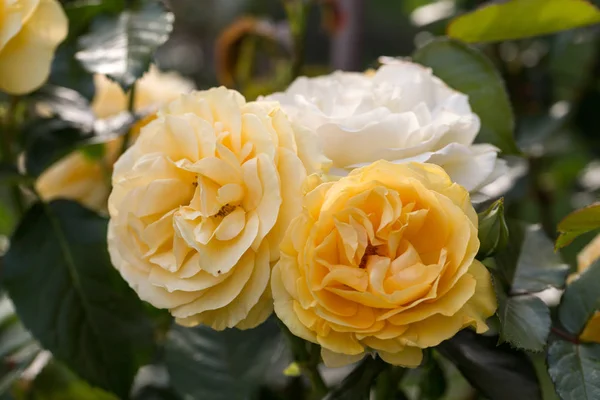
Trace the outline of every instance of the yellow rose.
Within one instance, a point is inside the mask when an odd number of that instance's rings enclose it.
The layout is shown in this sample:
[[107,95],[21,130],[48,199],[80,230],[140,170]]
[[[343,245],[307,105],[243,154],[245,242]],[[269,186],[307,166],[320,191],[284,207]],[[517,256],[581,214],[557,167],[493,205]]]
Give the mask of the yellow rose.
[[488,329],[485,320],[495,312],[497,306],[488,271],[475,257],[479,247],[477,235],[477,216],[471,204],[468,192],[457,184],[453,184],[442,168],[431,164],[394,164],[387,161],[379,161],[356,170],[338,181],[320,184],[306,194],[303,204],[303,212],[292,221],[281,244],[281,259],[273,270],[271,283],[276,314],[295,335],[322,346],[322,357],[327,366],[338,366],[359,360],[369,351],[374,351],[388,363],[410,367],[418,366],[422,359],[422,349],[437,345],[467,326],[473,326],[480,334]]
[[66,38],[68,27],[68,22],[58,0],[0,0],[0,90],[17,95],[28,93],[38,88],[47,80],[56,47]]
[[277,103],[246,102],[239,93],[222,87],[179,97],[160,111],[157,118],[143,128],[139,138],[115,164],[112,191],[108,203],[110,216],[108,244],[113,264],[141,298],[158,308],[169,309],[178,323],[188,326],[204,324],[219,330],[229,327],[250,328],[264,321],[273,310],[268,284],[272,264],[279,258],[278,245],[290,220],[301,211],[302,184],[308,172],[318,171],[323,161],[311,139],[315,136],[291,125]]
[[[105,144],[105,155],[102,160],[94,160],[79,152],[73,152],[52,166],[41,175],[36,184],[36,188],[44,199],[66,198],[78,201],[90,208],[100,211],[105,210],[110,189],[110,175],[112,167],[118,156],[121,148],[122,139],[117,139]],[[151,66],[149,71],[136,84],[136,94],[134,106],[136,111],[151,111],[150,116],[137,123],[133,130],[133,136],[136,137],[141,127],[153,119],[155,111],[161,106],[174,99],[181,94],[193,91],[193,84],[175,73],[162,73],[155,66]],[[101,119],[113,117],[127,110],[128,100],[128,94],[124,93],[120,86],[103,75],[95,75],[94,79],[96,91],[92,104],[92,109],[96,116]]]
[[[578,255],[578,272],[581,273],[593,263],[600,258],[600,235],[597,235]],[[580,340],[584,341],[600,343],[600,311],[597,311],[587,324],[580,336]]]

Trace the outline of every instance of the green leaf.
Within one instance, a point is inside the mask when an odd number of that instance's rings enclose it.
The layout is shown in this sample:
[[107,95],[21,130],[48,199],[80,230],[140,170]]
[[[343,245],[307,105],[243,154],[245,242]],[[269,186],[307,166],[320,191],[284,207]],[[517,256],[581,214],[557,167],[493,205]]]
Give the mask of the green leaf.
[[496,255],[495,260],[498,274],[503,278],[503,283],[508,284],[511,293],[533,293],[542,291],[550,287],[562,287],[569,271],[569,265],[563,263],[559,255],[554,252],[552,243],[539,225],[529,225],[514,221],[509,221],[509,243],[506,249]]
[[497,292],[498,296],[498,309],[497,314],[501,322],[500,335],[501,340],[508,342],[515,347],[535,352],[542,351],[545,347],[551,326],[550,312],[548,306],[540,299],[532,295],[527,295],[508,297]]
[[[250,330],[241,331],[236,329],[229,329],[219,332],[204,326],[190,328],[174,325],[168,335],[165,353],[166,363],[173,387],[183,398],[214,400],[224,400],[250,398],[266,380],[270,365],[282,357],[290,357],[285,353],[286,349],[276,324],[270,320],[258,327]],[[278,373],[282,374],[288,359]]]
[[125,5],[124,0],[77,0],[65,5],[64,9],[69,21],[69,37],[73,38],[77,37],[88,28],[88,26],[95,16],[102,13],[109,13],[114,14],[122,11]]
[[432,68],[435,75],[440,78],[451,87],[469,96],[469,102],[473,111],[481,118],[481,129],[476,139],[480,142],[491,143],[507,154],[515,154],[519,153],[513,137],[515,122],[513,113],[503,80],[491,61],[482,53],[474,48],[454,40],[444,38],[432,41],[419,49],[413,55],[414,61]]
[[325,400],[361,400],[369,398],[369,394],[371,386],[375,378],[386,368],[387,364],[377,357],[366,356],[341,383],[338,387],[331,391],[325,398]]
[[600,22],[600,10],[587,1],[581,0],[511,0],[502,2],[491,2],[487,5],[474,11],[455,18],[448,27],[448,36],[467,42],[492,42],[519,39],[548,34],[598,23]]
[[67,121],[56,119],[41,119],[29,124],[24,133],[27,138],[27,143],[25,151],[25,166],[28,174],[32,176],[39,176],[51,165],[77,148],[94,142],[95,138],[92,132],[83,130],[79,127]]
[[460,370],[463,375],[482,395],[490,400],[541,400],[541,392],[535,371],[530,361],[523,353],[513,349],[506,344],[497,345],[497,337],[486,337],[469,330],[463,330],[452,338],[441,343],[437,348],[440,353],[454,364]]
[[600,310],[600,292],[599,288],[600,276],[600,260],[597,260],[584,271],[573,281],[567,286],[561,300],[559,307],[559,319],[562,325],[571,333],[578,336],[582,332],[590,318],[594,315],[595,311]]
[[93,23],[90,33],[80,38],[79,43],[80,51],[76,54],[77,58],[89,72],[104,74],[117,82],[126,92],[144,72],[146,72],[156,49],[167,40],[173,26],[173,15],[167,12],[156,2],[147,2],[139,9],[126,11],[117,16],[111,17],[99,17]]
[[420,380],[420,400],[437,400],[443,397],[446,391],[447,385],[443,369],[442,369],[438,360],[434,357],[429,357],[429,358],[423,367],[423,375]]
[[556,242],[556,248],[559,249],[571,243],[576,237],[593,230],[600,228],[600,203],[595,203],[591,205],[575,211],[568,215],[557,226],[560,235]]
[[505,247],[508,241],[508,229],[504,215],[504,199],[501,198],[490,205],[488,209],[478,215],[479,222],[478,237],[480,241],[480,248],[476,257],[480,260],[484,259],[493,255]]
[[30,183],[33,181],[31,177],[21,174],[16,167],[10,164],[4,162],[0,162],[0,185],[5,184],[11,185],[17,183]]
[[549,373],[555,385],[557,391],[562,400],[596,400],[600,398],[600,344],[576,344],[565,341],[556,341],[550,345],[548,352],[548,359]]
[[111,265],[106,242],[107,220],[71,201],[57,200],[48,204],[36,203],[28,211],[13,235],[3,270],[3,282],[11,297],[21,320],[45,348],[92,384],[113,392],[123,398],[127,397],[134,377],[139,367],[148,361],[154,351],[152,323],[145,316],[141,302]]

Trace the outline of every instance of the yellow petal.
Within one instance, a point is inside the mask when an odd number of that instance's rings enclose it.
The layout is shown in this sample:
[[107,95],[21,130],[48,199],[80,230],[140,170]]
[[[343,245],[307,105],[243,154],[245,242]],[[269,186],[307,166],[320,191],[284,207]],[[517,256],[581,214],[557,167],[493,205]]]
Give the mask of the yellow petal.
[[250,247],[258,231],[258,217],[254,214],[246,214],[246,223],[242,233],[233,239],[225,242],[221,241],[211,241],[208,245],[197,248],[201,255],[200,265],[203,270],[214,275],[218,275],[227,272],[236,265],[244,254]]
[[235,270],[225,281],[202,292],[200,296],[195,300],[187,304],[176,307],[171,310],[172,315],[177,318],[186,318],[206,311],[219,309],[224,307],[231,303],[240,293],[249,280],[252,274],[255,257],[254,253],[248,252],[242,258],[236,266]]
[[591,342],[600,343],[600,311],[597,311],[588,322],[580,336],[580,340],[585,341]]
[[19,32],[0,50],[0,89],[11,94],[24,94],[35,90],[45,82],[49,74],[51,64],[56,47],[66,38],[68,26],[67,18],[58,1],[54,0],[41,0],[38,6]]
[[407,346],[401,351],[397,353],[389,353],[382,351],[378,351],[379,356],[386,362],[390,364],[405,367],[412,368],[416,368],[421,364],[423,356],[421,348],[411,347]]
[[339,353],[334,352],[325,348],[321,348],[321,356],[325,365],[329,368],[340,368],[359,361],[365,357],[365,353],[360,353],[355,355],[351,355]]
[[274,310],[279,319],[281,320],[294,335],[314,343],[317,343],[317,341],[315,333],[302,324],[295,313],[293,307],[293,300],[284,287],[281,276],[281,272],[277,264],[272,270],[271,285],[271,289],[273,294],[274,304]]

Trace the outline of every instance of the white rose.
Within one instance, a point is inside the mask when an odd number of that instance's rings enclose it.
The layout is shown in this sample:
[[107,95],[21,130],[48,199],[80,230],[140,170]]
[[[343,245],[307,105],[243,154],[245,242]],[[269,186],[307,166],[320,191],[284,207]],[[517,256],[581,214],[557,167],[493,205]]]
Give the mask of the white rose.
[[412,161],[432,163],[443,167],[453,180],[474,194],[500,176],[506,168],[504,161],[498,158],[499,149],[489,144],[472,144],[480,128],[480,120],[470,107],[467,96],[450,88],[427,68],[415,63],[385,58],[383,65],[376,71],[361,73],[336,72],[330,75],[313,78],[300,77],[284,92],[271,95],[266,99],[279,101],[289,117],[316,132],[322,139],[326,156],[333,161],[331,173],[344,176],[352,169],[367,165],[380,159],[401,163]]

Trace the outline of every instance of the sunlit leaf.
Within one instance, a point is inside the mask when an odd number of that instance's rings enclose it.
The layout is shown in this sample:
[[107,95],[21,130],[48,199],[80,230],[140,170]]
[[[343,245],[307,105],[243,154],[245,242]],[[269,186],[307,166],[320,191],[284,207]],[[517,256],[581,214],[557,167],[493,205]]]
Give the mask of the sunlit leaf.
[[500,2],[492,2],[469,13],[459,16],[450,23],[447,34],[451,37],[467,42],[489,42],[511,40],[547,34],[594,24],[600,23],[600,10],[586,0],[509,0]]
[[600,203],[595,203],[591,205],[575,211],[568,215],[557,226],[560,235],[556,242],[556,248],[559,249],[571,243],[574,239],[583,234],[596,229],[600,228]]
[[156,2],[147,2],[139,9],[126,11],[116,16],[100,16],[93,22],[91,32],[79,39],[80,51],[75,55],[89,72],[103,74],[118,82],[126,92],[134,82],[146,72],[157,47],[164,43],[168,38],[173,26],[173,15],[167,12]]

